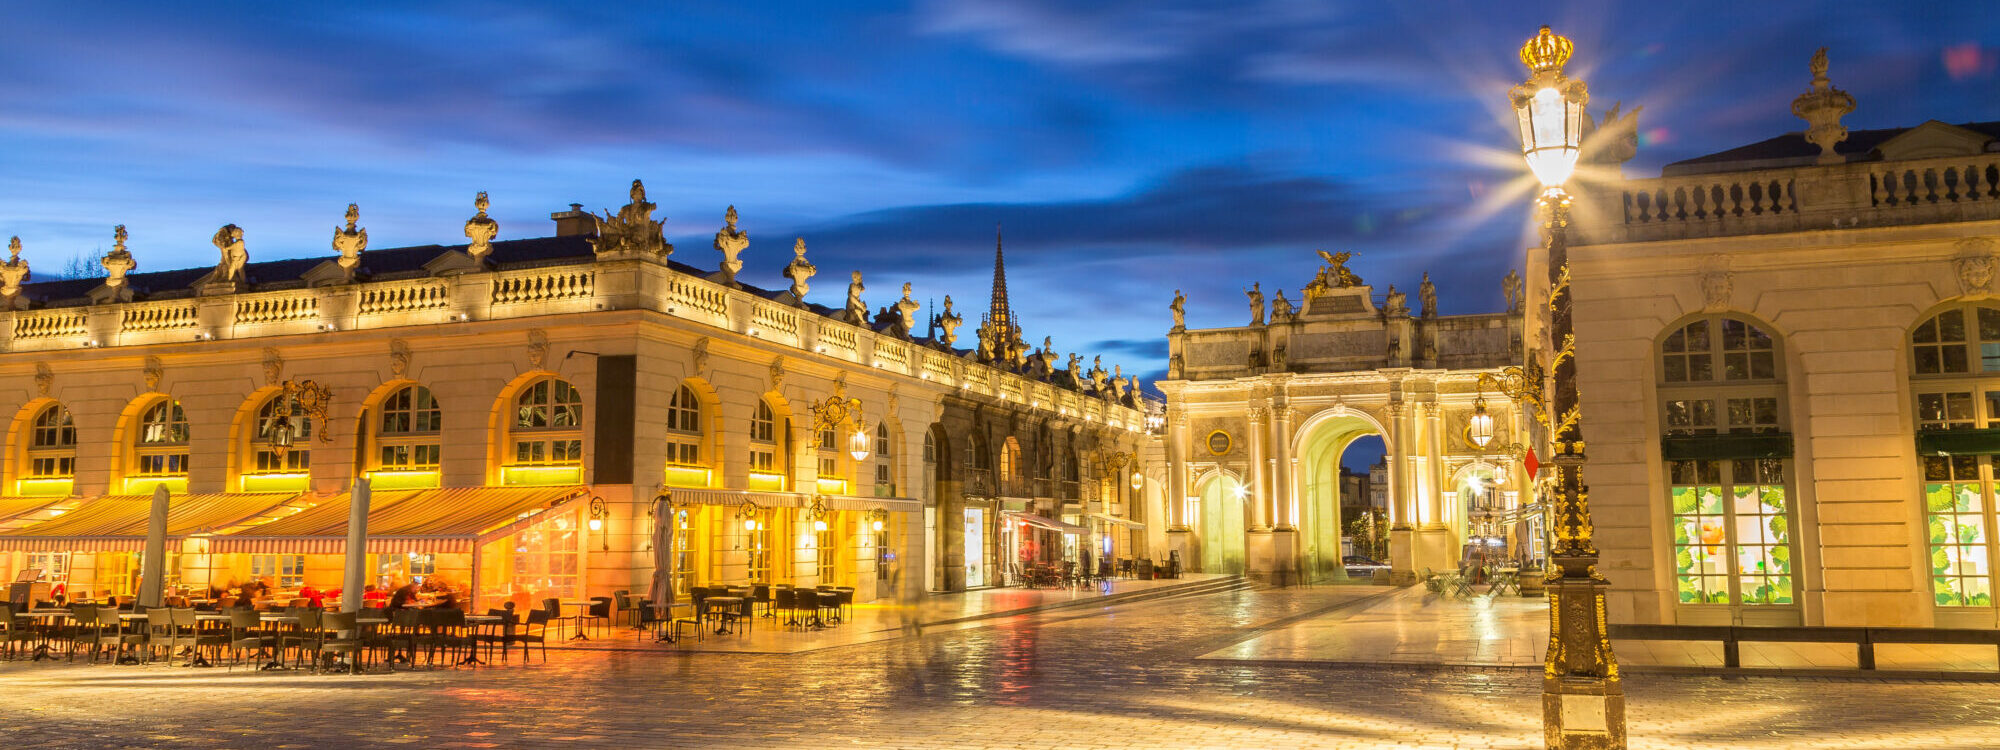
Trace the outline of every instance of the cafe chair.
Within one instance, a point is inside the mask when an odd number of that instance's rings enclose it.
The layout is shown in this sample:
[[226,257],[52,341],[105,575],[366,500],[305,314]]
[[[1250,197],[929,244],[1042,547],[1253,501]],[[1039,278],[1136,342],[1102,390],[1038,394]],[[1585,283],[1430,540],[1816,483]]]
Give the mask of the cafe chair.
[[548,631],[552,619],[550,613],[544,609],[536,609],[528,612],[525,624],[517,635],[513,639],[522,645],[524,664],[528,663],[528,644],[537,644],[541,646],[542,662],[546,663],[546,646],[549,638]]
[[242,660],[242,655],[247,652],[252,654],[254,658],[272,648],[274,640],[264,628],[256,610],[245,608],[229,609],[230,623],[229,647],[232,655],[230,671]]
[[[320,658],[338,655],[347,656],[346,666],[349,674],[359,673],[364,653],[364,644],[359,631],[358,612],[328,612],[320,615],[316,654]],[[315,668],[320,664],[316,658]]]

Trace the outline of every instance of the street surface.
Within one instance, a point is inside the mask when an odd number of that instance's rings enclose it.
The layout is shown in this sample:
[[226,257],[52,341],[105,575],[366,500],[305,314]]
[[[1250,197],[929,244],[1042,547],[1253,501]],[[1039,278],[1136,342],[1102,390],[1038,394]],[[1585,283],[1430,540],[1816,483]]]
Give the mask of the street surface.
[[[1539,670],[1402,666],[1330,667],[1196,661],[1196,657],[1377,593],[1363,586],[1279,591],[1244,591],[1016,616],[895,639],[795,654],[666,653],[640,648],[627,631],[610,636],[635,651],[551,651],[548,664],[347,676],[0,662],[0,733],[9,748],[212,747],[275,748],[413,747],[1142,748],[1540,748]],[[2000,748],[2000,689],[1990,682],[1640,674],[1627,678],[1632,748]]]

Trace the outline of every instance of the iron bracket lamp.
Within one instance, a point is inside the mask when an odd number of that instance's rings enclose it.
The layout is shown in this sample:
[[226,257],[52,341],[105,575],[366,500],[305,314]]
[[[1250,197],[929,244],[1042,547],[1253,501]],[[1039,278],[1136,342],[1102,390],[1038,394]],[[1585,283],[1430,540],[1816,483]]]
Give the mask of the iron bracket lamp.
[[331,444],[332,438],[327,412],[332,393],[330,388],[309,379],[297,381],[287,380],[282,383],[272,420],[265,426],[263,435],[272,451],[282,457],[293,447],[296,429],[292,421],[296,413],[302,413],[306,423],[304,431],[309,432],[316,426],[318,431],[318,441]]

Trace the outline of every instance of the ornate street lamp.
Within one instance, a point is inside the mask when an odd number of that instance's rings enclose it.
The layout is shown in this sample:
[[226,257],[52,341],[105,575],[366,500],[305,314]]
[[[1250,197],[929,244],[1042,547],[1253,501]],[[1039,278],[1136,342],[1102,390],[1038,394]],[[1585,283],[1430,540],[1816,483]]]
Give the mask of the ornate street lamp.
[[859,428],[862,418],[861,404],[858,399],[845,396],[842,387],[839,392],[811,406],[816,431],[836,430],[850,421],[856,423],[856,430],[848,437],[848,451],[855,461],[865,461],[870,454],[868,438],[865,431]]
[[[1575,346],[1566,241],[1571,196],[1563,188],[1577,162],[1584,107],[1588,99],[1585,83],[1565,77],[1562,70],[1573,50],[1572,42],[1544,27],[1520,49],[1520,58],[1530,71],[1530,79],[1510,91],[1510,99],[1519,119],[1523,156],[1544,189],[1537,199],[1549,270],[1549,342],[1557,347],[1551,367],[1552,383],[1544,409],[1554,454],[1553,567],[1548,576],[1550,640],[1546,650],[1543,695],[1546,746],[1566,750],[1624,748],[1626,744],[1622,687],[1617,665],[1604,629],[1606,581],[1594,569],[1598,560],[1582,470],[1585,460],[1576,385]],[[1540,390],[1539,371],[1531,382],[1521,377],[1522,390]],[[1508,375],[1523,376],[1531,363]]]
[[1472,414],[1468,421],[1466,432],[1467,439],[1477,448],[1484,449],[1491,443],[1494,437],[1494,419],[1488,411],[1482,394],[1477,397]]

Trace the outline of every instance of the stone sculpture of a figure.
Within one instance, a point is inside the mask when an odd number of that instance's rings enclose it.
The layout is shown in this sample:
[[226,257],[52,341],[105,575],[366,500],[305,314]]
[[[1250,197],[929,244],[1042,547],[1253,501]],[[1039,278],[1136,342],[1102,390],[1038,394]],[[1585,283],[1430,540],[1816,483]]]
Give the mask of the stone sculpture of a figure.
[[346,227],[335,226],[332,246],[340,255],[336,262],[347,274],[348,278],[352,280],[355,270],[360,266],[360,255],[366,248],[368,241],[367,231],[357,226],[359,217],[358,204],[350,203],[345,214]]
[[893,310],[899,315],[902,333],[906,336],[913,330],[916,319],[916,312],[921,308],[921,304],[915,301],[912,296],[912,284],[905,282],[902,287],[903,297],[893,304]]
[[795,258],[784,270],[783,275],[792,282],[789,291],[794,299],[802,304],[809,289],[808,280],[817,273],[816,266],[806,259],[807,247],[802,237],[796,239],[794,248]]
[[475,260],[482,260],[492,252],[491,242],[497,236],[498,222],[488,216],[489,201],[487,192],[480,190],[475,199],[476,214],[465,223],[464,234],[470,241],[465,252]]
[[1506,311],[1510,313],[1518,313],[1522,311],[1524,303],[1524,296],[1523,279],[1516,269],[1510,269],[1508,273],[1503,279],[1503,295],[1506,306]]
[[1405,293],[1398,291],[1392,283],[1388,288],[1385,307],[1387,314],[1394,315],[1402,315],[1408,312]]
[[937,339],[946,346],[950,346],[955,342],[956,336],[955,330],[964,322],[962,316],[956,314],[953,310],[953,302],[950,296],[946,294],[943,304],[943,311],[938,318],[938,323],[943,332]]
[[845,314],[848,322],[856,324],[864,324],[866,319],[867,307],[861,296],[865,289],[862,279],[862,272],[856,270],[851,272],[851,281],[848,288]]
[[1420,309],[1420,315],[1425,318],[1431,318],[1437,316],[1437,300],[1435,288],[1426,270],[1422,275],[1419,291]]
[[664,241],[663,222],[652,218],[656,204],[647,201],[643,182],[635,178],[629,191],[630,201],[615,215],[606,212],[598,222],[599,236],[591,240],[595,252],[600,255],[630,253],[664,259],[672,254],[674,247]]
[[723,276],[722,281],[726,284],[734,285],[736,276],[743,264],[739,257],[749,244],[748,235],[737,227],[738,213],[732,204],[727,210],[725,217],[726,225],[716,233],[713,244],[715,249],[723,255],[719,268]]
[[1256,282],[1251,289],[1246,291],[1251,309],[1251,320],[1249,325],[1255,326],[1265,324],[1265,300],[1260,288],[1261,282]]
[[9,257],[5,264],[0,266],[0,298],[4,298],[10,309],[20,293],[22,283],[30,277],[29,263],[21,258],[22,245],[19,236],[11,237],[8,247]]
[[1185,331],[1185,298],[1181,290],[1177,289],[1170,307],[1173,318],[1173,331]]
[[209,280],[213,282],[237,282],[242,280],[243,270],[247,262],[247,253],[243,237],[243,230],[234,223],[222,226],[211,240],[220,252],[220,260]]
[[1291,302],[1285,297],[1283,289],[1277,289],[1272,300],[1271,319],[1273,323],[1290,322],[1294,317],[1295,312]]
[[1083,375],[1080,369],[1081,356],[1075,353],[1070,353],[1064,370],[1066,382],[1079,387],[1083,384]]
[[115,290],[126,285],[126,275],[137,267],[136,261],[125,245],[129,236],[124,225],[117,225],[114,230],[114,247],[100,260],[100,264],[106,271],[105,286]]
[[1088,373],[1088,377],[1095,392],[1100,395],[1106,395],[1107,380],[1108,374],[1101,366],[1101,355],[1093,357],[1092,366]]

